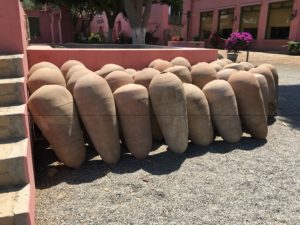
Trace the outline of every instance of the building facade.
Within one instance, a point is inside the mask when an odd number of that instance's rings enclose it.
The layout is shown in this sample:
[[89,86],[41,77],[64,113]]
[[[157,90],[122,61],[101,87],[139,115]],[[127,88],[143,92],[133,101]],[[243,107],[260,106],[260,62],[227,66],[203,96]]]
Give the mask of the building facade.
[[[147,27],[147,31],[157,38],[156,44],[167,44],[167,41],[173,39],[182,39],[187,41],[191,41],[197,38],[201,40],[207,40],[211,33],[218,32],[223,38],[227,38],[232,31],[246,31],[251,33],[255,40],[251,47],[252,50],[269,51],[287,51],[286,45],[289,40],[300,40],[300,0],[184,0],[183,10],[179,12],[166,5],[153,4],[151,13]],[[74,33],[70,16],[63,11],[59,12],[41,12],[27,11],[27,14],[33,27],[30,32],[38,34],[31,37],[31,42],[40,43],[51,43],[70,42]],[[121,33],[130,36],[131,30],[129,23],[122,15],[119,15],[116,20],[113,32],[114,41]],[[101,32],[107,36],[108,29],[107,20],[105,14],[96,16],[91,24],[90,29],[93,33]]]
[[192,0],[190,1],[185,1],[184,8],[185,13],[190,11],[190,24],[184,24],[186,27],[184,31],[190,30],[190,32],[182,35],[191,40],[196,36],[199,36],[201,40],[207,39],[211,33],[218,32],[223,38],[227,38],[232,31],[243,31],[250,32],[253,36],[255,40],[251,48],[257,50],[281,51],[286,50],[286,45],[288,40],[300,40],[300,0],[290,1],[292,0],[263,0],[259,1],[255,0]]

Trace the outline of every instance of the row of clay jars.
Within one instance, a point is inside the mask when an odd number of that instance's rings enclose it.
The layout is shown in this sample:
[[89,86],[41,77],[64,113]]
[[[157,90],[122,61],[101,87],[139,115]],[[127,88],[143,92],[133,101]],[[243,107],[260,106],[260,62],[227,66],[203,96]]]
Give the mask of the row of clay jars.
[[[186,142],[187,138],[183,138],[183,140],[181,140],[180,139],[178,140],[181,143],[181,145],[179,144],[179,147],[177,149],[176,146],[173,148],[174,151],[176,151],[176,152],[181,152],[184,151],[185,149],[184,147],[181,147],[187,145],[187,141]],[[168,139],[170,139],[170,138],[167,138],[165,137],[167,143],[169,142],[171,144],[173,143],[173,141],[167,141]],[[166,131],[164,132],[164,136],[168,136],[169,132],[166,132]],[[160,119],[162,121],[159,123],[164,124],[164,121],[168,121],[168,120],[162,120],[162,119]],[[167,76],[165,76],[161,78],[166,78],[166,77],[170,77],[171,74]],[[170,120],[170,118],[168,118],[170,121],[174,121],[174,120],[172,120],[172,116],[170,116],[171,117],[171,120]],[[178,103],[178,105],[182,105],[182,104],[180,104],[180,102],[177,102]],[[174,80],[174,77],[177,77],[173,75],[171,77],[173,77]],[[158,118],[163,118],[164,116],[162,116]],[[174,132],[174,129],[172,129],[170,131],[173,131]],[[179,127],[185,127],[185,126],[179,126]],[[184,137],[188,135],[183,135]],[[157,100],[154,100],[155,103]],[[173,118],[177,118],[173,116]],[[169,135],[170,136],[172,137],[172,135]],[[163,75],[166,75],[166,74],[163,74]],[[176,104],[174,105],[174,108]],[[160,105],[159,103],[158,105]],[[158,110],[158,112],[160,111]],[[164,127],[163,125],[162,127]],[[185,119],[186,122],[186,119]],[[181,124],[182,125],[183,123]],[[150,95],[151,96],[151,94]],[[155,99],[155,97],[154,98]],[[184,113],[183,114],[184,115]],[[183,141],[183,140],[185,140]],[[178,79],[178,78],[177,78]],[[82,79],[83,80],[83,79]],[[176,80],[176,79],[175,79]],[[179,80],[180,81],[180,80]],[[171,82],[172,83],[172,82]],[[176,83],[176,82],[175,82]],[[178,82],[177,82],[178,83]],[[180,83],[180,82],[179,82]],[[176,88],[175,88],[176,89]],[[172,89],[171,89],[172,90]],[[182,96],[182,95],[181,95]],[[159,99],[159,98],[158,98]],[[184,108],[184,107],[183,107]],[[157,110],[156,110],[157,111]],[[159,114],[159,113],[158,114]],[[157,115],[158,116],[158,115]],[[184,120],[183,121],[184,121]],[[180,124],[180,123],[179,123]],[[175,130],[176,130],[176,129]],[[186,129],[185,129],[186,130]],[[184,133],[184,132],[183,132]],[[149,136],[149,135],[148,135]],[[149,145],[148,145],[149,146]],[[172,149],[172,148],[171,149]]]
[[[273,116],[276,114],[277,106],[277,100],[278,75],[275,67],[269,64],[265,64],[260,66],[259,68],[268,67],[271,72],[274,79],[273,83],[269,77],[267,80],[271,90],[265,86],[264,81],[258,74],[260,73],[267,78],[268,76],[268,72],[265,72],[261,69],[256,72],[253,64],[246,62],[237,63],[233,63],[229,60],[225,59],[215,61],[209,64],[207,63],[199,63],[191,67],[189,61],[182,57],[177,57],[170,62],[163,60],[159,59],[152,61],[149,65],[149,67],[158,69],[157,71],[169,72],[173,73],[179,77],[183,82],[188,83],[192,83],[196,85],[201,88],[203,88],[204,84],[215,79],[219,79],[228,80],[231,74],[237,71],[243,70],[247,71],[252,69],[251,73],[252,72],[257,73],[256,75],[263,89],[264,99],[266,99],[266,92],[268,92],[268,102],[265,106],[265,111],[269,116]],[[110,71],[115,70],[124,70],[124,68],[117,65],[112,64],[108,64],[103,66],[101,70],[105,69],[110,68]],[[133,77],[141,71],[131,74]],[[219,72],[215,73],[214,69]],[[275,91],[274,88],[274,84],[275,86]]]
[[218,79],[228,80],[231,74],[232,74],[237,71],[247,71],[251,72],[255,74],[260,74],[266,78],[268,85],[268,101],[266,105],[266,111],[268,116],[274,116],[277,114],[278,98],[278,73],[276,69],[273,65],[269,64],[262,64],[257,67],[256,67],[252,64],[248,62],[232,63],[227,63],[229,64],[224,63],[224,60],[218,60],[211,63],[209,64],[213,65],[217,72]]

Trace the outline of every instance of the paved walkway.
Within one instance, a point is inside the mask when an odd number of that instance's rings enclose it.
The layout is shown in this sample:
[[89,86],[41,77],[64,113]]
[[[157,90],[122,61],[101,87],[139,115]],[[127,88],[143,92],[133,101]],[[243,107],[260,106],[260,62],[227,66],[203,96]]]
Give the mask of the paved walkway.
[[[138,161],[125,154],[116,166],[108,167],[90,150],[90,160],[79,170],[71,170],[53,163],[53,154],[41,145],[36,155],[36,174],[37,196],[36,223],[41,225],[52,224],[189,224],[218,224],[281,225],[285,224],[294,225],[300,224],[300,92],[300,57],[259,53],[250,53],[250,61],[257,65],[265,62],[274,64],[278,69],[280,78],[279,101],[279,115],[269,129],[269,135],[267,141],[254,140],[245,135],[239,144],[229,144],[219,140],[207,148],[190,146],[188,151],[183,155],[176,155],[167,151],[165,146],[158,147],[147,160]],[[246,56],[242,52],[240,60]],[[49,166],[41,166],[48,161]]]

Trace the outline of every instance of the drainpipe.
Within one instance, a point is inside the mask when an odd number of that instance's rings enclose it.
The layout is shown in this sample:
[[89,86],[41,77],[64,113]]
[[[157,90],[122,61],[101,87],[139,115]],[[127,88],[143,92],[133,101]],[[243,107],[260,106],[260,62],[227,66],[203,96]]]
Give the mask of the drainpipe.
[[191,15],[191,11],[189,11],[191,10],[187,11],[187,29],[186,40],[189,41],[190,33],[190,23]]
[[53,25],[54,21],[54,17],[53,19],[54,13],[53,11],[51,14],[50,12],[51,20],[51,26],[50,24],[51,28],[51,32],[52,44],[56,43],[55,42],[54,31],[54,26],[53,28],[54,23]]
[[59,33],[59,43],[62,44],[62,32],[61,25],[62,15],[62,11],[60,8],[59,15],[58,25]]

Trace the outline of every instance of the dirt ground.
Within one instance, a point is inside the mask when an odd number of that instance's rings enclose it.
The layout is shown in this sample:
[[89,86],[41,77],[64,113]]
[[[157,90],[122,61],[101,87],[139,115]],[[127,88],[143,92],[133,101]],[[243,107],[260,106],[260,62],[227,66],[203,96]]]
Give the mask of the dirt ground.
[[[201,147],[190,145],[186,153],[182,155],[177,155],[166,150],[166,146],[155,146],[155,151],[145,160],[140,161],[136,160],[128,154],[124,154],[118,164],[114,166],[109,166],[103,163],[93,150],[88,150],[88,161],[78,170],[71,170],[57,163],[53,154],[42,142],[38,142],[35,149],[36,187],[36,223],[42,225],[50,225],[64,224],[68,225],[87,224],[207,224],[215,225],[219,224],[238,225],[243,224],[256,225],[296,225],[300,224],[300,57],[261,53],[250,53],[250,61],[256,65],[266,62],[274,64],[278,69],[280,78],[278,115],[269,127],[269,134],[266,141],[252,139],[246,134],[238,144],[228,144],[219,139],[208,147]],[[241,53],[239,60],[245,59],[245,53]],[[219,53],[224,54],[224,50]]]

